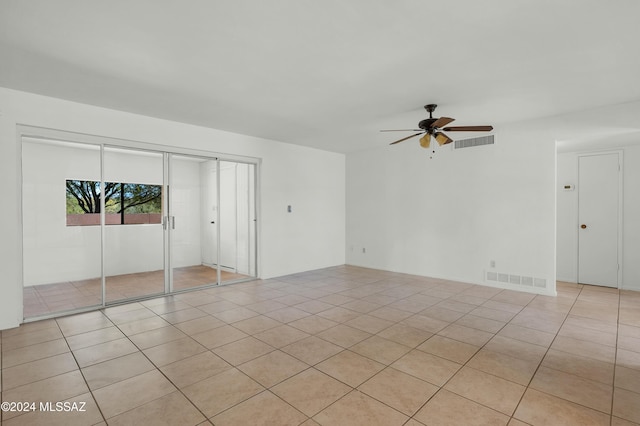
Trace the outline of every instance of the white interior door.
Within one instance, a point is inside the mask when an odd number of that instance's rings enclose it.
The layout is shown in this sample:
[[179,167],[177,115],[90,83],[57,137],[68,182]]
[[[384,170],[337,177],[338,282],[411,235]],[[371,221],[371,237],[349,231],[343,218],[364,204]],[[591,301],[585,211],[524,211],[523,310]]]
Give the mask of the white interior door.
[[619,216],[620,160],[618,152],[604,154],[579,156],[579,184],[578,188],[579,210],[579,227],[578,279],[579,283],[613,287],[618,287],[619,255]]

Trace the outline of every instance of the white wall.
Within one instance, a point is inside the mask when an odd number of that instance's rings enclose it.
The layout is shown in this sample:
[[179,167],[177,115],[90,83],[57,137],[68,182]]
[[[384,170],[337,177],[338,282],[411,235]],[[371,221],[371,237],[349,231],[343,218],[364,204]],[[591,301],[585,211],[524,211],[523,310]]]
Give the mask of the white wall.
[[[496,134],[496,144],[452,151],[451,145],[435,149],[434,159],[429,160],[429,151],[421,149],[416,141],[347,155],[347,263],[408,273],[550,294],[555,294],[555,142],[536,125],[522,123],[517,125],[502,126]],[[484,281],[487,270],[503,273],[546,279],[546,289]],[[490,269],[492,259],[496,266]]]
[[[259,260],[258,275],[265,278],[336,265],[344,264],[345,218],[345,159],[344,155],[206,128],[86,105],[7,89],[0,88],[0,174],[4,183],[0,188],[0,197],[3,201],[3,219],[0,223],[0,268],[3,272],[3,279],[0,283],[0,329],[11,327],[22,321],[22,255],[21,216],[18,202],[20,191],[18,143],[16,125],[21,124],[150,143],[168,146],[178,146],[224,154],[249,156],[262,159],[260,170],[260,209]],[[293,213],[287,213],[287,204],[293,205]]]
[[[577,188],[573,191],[562,191],[561,186],[565,184],[578,185],[578,154],[588,152],[594,152],[594,150],[563,152],[558,154],[557,209],[557,279],[570,282],[578,282],[578,193]],[[640,215],[640,145],[610,147],[623,152],[623,224],[622,289],[640,290],[640,264],[637,259],[640,252],[640,224],[637,219]],[[603,140],[601,146],[608,141]]]
[[624,148],[624,167],[623,179],[624,191],[623,195],[624,199],[623,206],[623,261],[622,288],[640,291],[640,262],[638,262],[640,255],[640,216],[640,145]]
[[[0,268],[4,276],[0,282],[0,330],[15,326],[21,322],[22,312],[22,296],[23,295],[21,257],[22,246],[21,211],[18,201],[21,190],[19,185],[18,164],[19,159],[16,138],[15,119],[7,116],[6,107],[0,106],[0,177],[3,183],[0,187],[0,199],[2,203],[0,210]],[[0,102],[2,102],[4,93],[0,93]]]
[[219,211],[219,219],[220,243],[219,252],[220,266],[228,270],[235,272],[238,258],[238,230],[241,225],[238,221],[238,186],[237,163],[225,162],[219,162],[219,169],[220,187],[219,197],[220,203],[216,207]]
[[85,147],[81,145],[56,145],[25,139],[23,143],[23,237],[24,286],[55,283],[63,281],[89,279],[101,276],[101,234],[99,226],[66,226],[66,191],[65,184],[67,179],[100,180],[100,147]]
[[255,255],[256,245],[255,220],[255,165],[244,164],[238,166],[238,186],[237,190],[239,199],[237,220],[239,224],[238,233],[238,259],[236,267],[238,273],[249,275],[255,275]]
[[175,228],[171,233],[171,254],[173,267],[184,267],[202,264],[201,246],[203,238],[201,213],[202,205],[202,185],[200,173],[200,165],[209,162],[181,156],[173,156],[171,164],[171,195],[170,199],[171,205],[171,213],[175,218]]
[[[577,161],[577,157],[575,153],[565,153],[557,155],[557,272],[557,280],[569,282],[577,282],[578,248],[578,196],[576,187],[578,174]],[[574,191],[565,191],[561,188],[565,185],[574,185]]]

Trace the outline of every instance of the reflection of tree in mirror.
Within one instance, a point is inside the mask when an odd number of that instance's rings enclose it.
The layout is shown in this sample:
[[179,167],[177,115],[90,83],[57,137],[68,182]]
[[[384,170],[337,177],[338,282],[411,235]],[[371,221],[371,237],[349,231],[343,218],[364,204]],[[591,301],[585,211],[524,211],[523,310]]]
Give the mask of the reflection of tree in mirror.
[[[95,181],[66,180],[67,207],[67,214],[76,213],[101,213],[100,192],[100,181]],[[120,184],[114,183],[105,183],[105,205],[108,205],[118,188]]]
[[[125,224],[125,214],[150,213],[162,213],[162,187],[158,185],[105,182],[104,187],[105,213],[111,213],[120,214],[121,218],[120,223]],[[100,198],[101,194],[99,181],[66,180],[66,186],[67,214],[92,214],[101,213],[101,207]]]

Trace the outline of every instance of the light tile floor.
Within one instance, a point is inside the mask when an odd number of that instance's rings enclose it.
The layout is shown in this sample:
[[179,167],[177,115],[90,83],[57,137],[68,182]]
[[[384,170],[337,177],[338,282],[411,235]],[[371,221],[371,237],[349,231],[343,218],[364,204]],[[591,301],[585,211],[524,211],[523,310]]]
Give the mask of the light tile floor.
[[231,425],[432,425],[640,425],[640,293],[558,282],[557,298],[348,266],[341,266],[263,281],[255,281],[122,305],[99,311],[32,323],[1,332],[1,400],[13,402],[84,402],[85,412],[2,412],[2,425],[51,424],[80,425],[106,424]]
[[[31,318],[98,305],[102,305],[102,290],[100,278],[37,285],[25,287],[23,291],[24,301],[24,318]],[[126,299],[133,299],[164,292],[164,270],[110,276],[106,277],[106,297],[107,303],[115,302]],[[178,291],[213,284],[217,282],[217,269],[202,265],[195,265],[186,267],[174,268],[173,273],[174,290]],[[221,282],[250,278],[245,275],[221,271]]]

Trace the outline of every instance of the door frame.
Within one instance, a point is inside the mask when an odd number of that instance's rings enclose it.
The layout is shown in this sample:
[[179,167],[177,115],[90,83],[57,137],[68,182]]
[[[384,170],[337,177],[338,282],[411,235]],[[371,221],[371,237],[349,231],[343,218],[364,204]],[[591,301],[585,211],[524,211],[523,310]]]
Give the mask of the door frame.
[[[580,159],[583,157],[589,157],[605,155],[617,154],[619,167],[618,176],[618,215],[617,219],[618,245],[618,264],[616,288],[620,289],[622,287],[623,267],[623,249],[624,245],[623,236],[623,216],[624,202],[623,198],[624,192],[624,184],[623,180],[624,172],[624,150],[608,150],[584,152],[578,152],[576,156],[577,184],[580,185]],[[576,269],[576,275],[578,283],[580,279],[580,272],[579,251],[580,245],[579,241],[580,235],[578,231],[578,240],[576,246],[576,250],[578,251]],[[579,191],[578,194],[578,200],[576,214],[576,223],[579,227],[580,209]]]
[[[165,253],[165,258],[169,263],[165,263],[165,293],[118,301],[111,303],[106,303],[106,292],[103,254],[101,259],[102,285],[102,304],[78,309],[42,315],[36,317],[24,318],[24,284],[23,273],[24,263],[23,242],[24,238],[22,205],[23,199],[22,168],[22,141],[25,137],[100,146],[101,158],[101,180],[104,180],[104,146],[110,147],[157,152],[163,154],[163,167],[166,173],[168,166],[168,157],[172,154],[211,158],[219,161],[226,161],[251,164],[255,166],[254,173],[254,192],[255,266],[255,274],[245,280],[235,280],[225,284],[230,284],[259,278],[261,259],[260,251],[261,239],[261,228],[260,224],[261,210],[260,190],[261,158],[229,154],[222,154],[217,152],[124,139],[61,130],[31,125],[17,124],[16,129],[17,148],[18,196],[20,237],[20,245],[18,253],[20,268],[20,279],[17,283],[18,290],[22,296],[23,302],[20,307],[19,312],[21,319],[21,323],[29,322],[100,309],[105,307],[163,296],[181,292],[168,292],[170,285],[170,278],[168,271],[170,267],[170,253]],[[101,250],[104,254],[104,228],[101,224]],[[164,213],[169,214],[167,199],[162,202],[167,209]],[[218,270],[218,285],[220,285],[220,271]],[[168,189],[168,179],[163,186]],[[105,223],[103,217],[100,223]],[[169,247],[169,241],[164,246]]]

